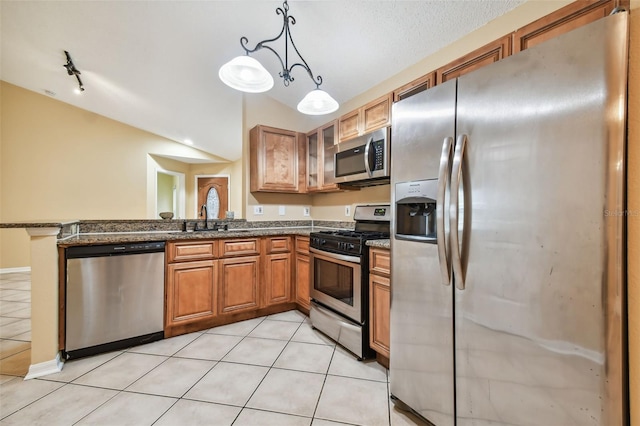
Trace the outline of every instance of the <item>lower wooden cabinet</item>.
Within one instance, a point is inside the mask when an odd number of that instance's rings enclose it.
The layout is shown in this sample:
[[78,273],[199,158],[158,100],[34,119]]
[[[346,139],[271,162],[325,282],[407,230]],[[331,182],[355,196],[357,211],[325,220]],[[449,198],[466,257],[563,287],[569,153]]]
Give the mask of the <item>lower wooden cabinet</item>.
[[310,271],[309,248],[309,237],[296,237],[295,275],[296,289],[296,298],[295,300],[298,305],[308,311],[310,308]]
[[389,278],[371,274],[369,280],[370,304],[370,347],[382,355],[389,358],[390,336],[390,282]]
[[166,267],[168,273],[166,291],[167,304],[166,325],[170,326],[198,321],[216,316],[216,294],[217,260],[207,260],[170,264]]
[[[290,236],[218,239],[191,241],[172,241],[167,244],[165,324],[165,336],[169,337],[256,317],[296,309],[294,279],[295,270],[294,259],[294,238]],[[308,283],[308,236],[306,240],[306,271],[304,275]]]
[[291,279],[292,272],[291,257],[291,253],[281,253],[266,256],[264,280],[265,296],[265,307],[276,304],[290,302],[292,298]]
[[369,278],[369,310],[370,332],[369,342],[371,348],[381,355],[388,359],[390,355],[390,267],[390,250],[375,248],[370,249],[369,268],[370,273]]
[[243,257],[224,259],[219,260],[220,264],[219,285],[219,314],[258,309],[260,304],[259,282],[260,278],[260,256],[248,256]]

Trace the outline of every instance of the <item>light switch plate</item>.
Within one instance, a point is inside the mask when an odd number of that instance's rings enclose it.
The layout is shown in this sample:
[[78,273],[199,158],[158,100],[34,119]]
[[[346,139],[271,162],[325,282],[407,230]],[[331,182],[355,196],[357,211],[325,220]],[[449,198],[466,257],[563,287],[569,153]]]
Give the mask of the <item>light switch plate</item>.
[[286,213],[286,211],[285,206],[279,206],[279,207],[278,211],[280,216],[284,216]]
[[310,207],[303,207],[303,216],[307,217],[310,216]]
[[349,205],[345,206],[345,216],[346,216],[350,217],[351,215],[351,207],[352,206]]
[[263,206],[259,205],[257,205],[253,207],[254,216],[255,215],[263,215]]

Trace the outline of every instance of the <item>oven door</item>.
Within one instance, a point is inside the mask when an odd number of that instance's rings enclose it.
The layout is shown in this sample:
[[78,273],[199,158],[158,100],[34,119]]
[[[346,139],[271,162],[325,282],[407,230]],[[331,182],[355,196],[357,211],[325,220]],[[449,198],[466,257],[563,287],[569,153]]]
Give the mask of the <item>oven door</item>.
[[361,324],[363,320],[361,293],[362,289],[360,257],[336,254],[310,248],[311,275],[310,292],[311,298],[323,305],[328,307]]

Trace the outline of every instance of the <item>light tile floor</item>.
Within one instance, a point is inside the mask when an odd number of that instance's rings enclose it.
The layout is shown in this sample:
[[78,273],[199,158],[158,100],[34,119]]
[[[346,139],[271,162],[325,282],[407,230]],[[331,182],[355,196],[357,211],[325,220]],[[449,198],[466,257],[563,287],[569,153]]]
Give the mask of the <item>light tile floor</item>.
[[[75,425],[279,425],[329,426],[334,425],[413,425],[419,423],[416,418],[394,408],[389,396],[388,371],[374,361],[361,362],[312,328],[306,316],[294,310],[163,340],[145,345],[66,362],[61,373],[26,381],[17,372],[0,374],[0,425]],[[20,292],[29,292],[28,274],[1,274],[0,279],[0,334],[2,338],[2,363],[20,354],[28,360],[29,330],[19,321],[29,320],[29,298]]]

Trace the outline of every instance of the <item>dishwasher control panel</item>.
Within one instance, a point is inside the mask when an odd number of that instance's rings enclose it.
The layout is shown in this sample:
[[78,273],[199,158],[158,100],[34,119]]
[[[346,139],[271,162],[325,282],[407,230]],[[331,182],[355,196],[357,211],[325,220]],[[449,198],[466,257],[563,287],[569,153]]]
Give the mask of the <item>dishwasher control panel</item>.
[[139,243],[101,245],[79,246],[70,247],[66,249],[66,255],[68,259],[89,257],[108,256],[114,256],[124,254],[151,253],[156,252],[163,252],[165,249],[165,242],[141,242]]

